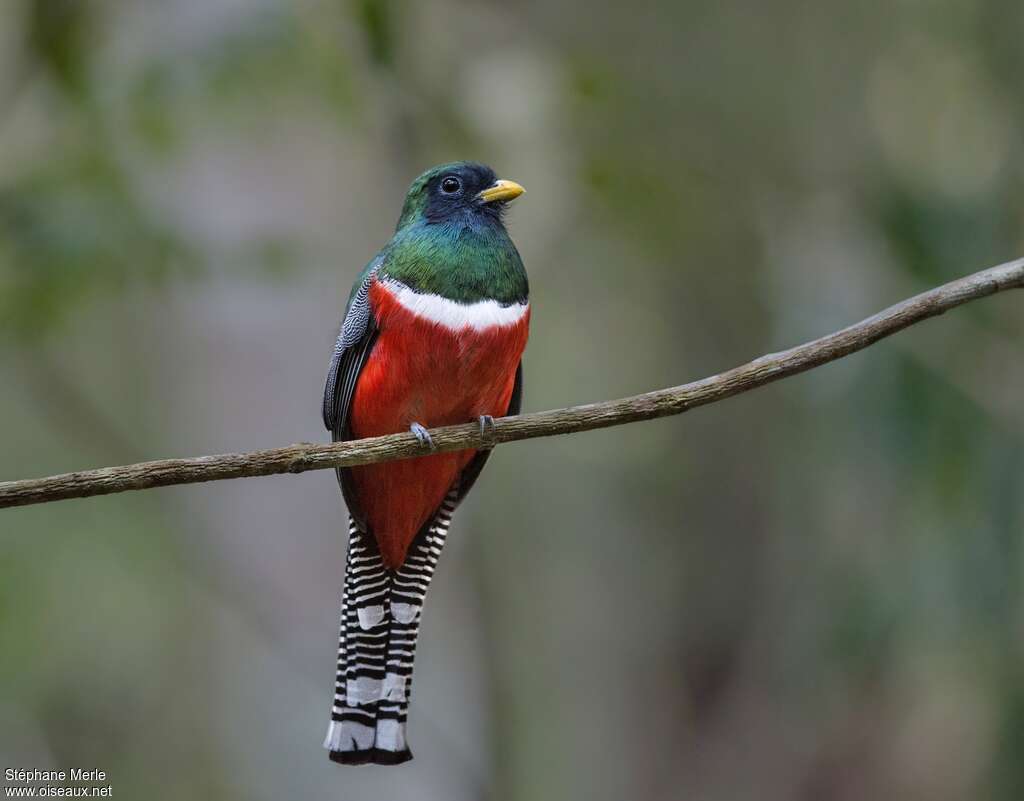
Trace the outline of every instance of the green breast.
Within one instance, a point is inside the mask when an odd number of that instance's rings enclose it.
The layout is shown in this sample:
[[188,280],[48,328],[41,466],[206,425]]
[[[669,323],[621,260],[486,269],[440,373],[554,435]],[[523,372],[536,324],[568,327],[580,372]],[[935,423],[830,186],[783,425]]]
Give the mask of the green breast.
[[519,254],[502,225],[433,224],[415,223],[399,230],[383,252],[384,260],[379,276],[397,280],[418,292],[436,294],[453,300],[468,303],[490,298],[504,304],[524,302],[528,295],[528,280]]

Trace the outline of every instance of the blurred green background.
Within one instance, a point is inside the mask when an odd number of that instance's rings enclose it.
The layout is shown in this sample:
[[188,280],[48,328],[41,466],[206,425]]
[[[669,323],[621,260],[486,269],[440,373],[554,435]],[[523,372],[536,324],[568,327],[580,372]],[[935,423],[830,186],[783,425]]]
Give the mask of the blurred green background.
[[[109,464],[324,440],[318,408],[329,353],[351,280],[391,234],[408,181],[424,168],[452,158],[478,158],[528,187],[508,223],[531,275],[534,325],[525,363],[526,411],[611,398],[701,377],[848,324],[920,289],[1024,254],[1024,6],[1017,0],[658,1],[627,3],[164,0],[159,2],[7,1],[0,19],[0,480]],[[432,591],[419,652],[409,737],[417,760],[399,769],[340,769],[320,750],[332,689],[345,517],[331,472],[200,485],[0,511],[0,767],[105,769],[117,797],[147,799],[848,799],[1019,799],[1024,797],[1024,379],[1022,298],[1012,292],[959,310],[833,365],[680,418],[501,447],[457,520]]]

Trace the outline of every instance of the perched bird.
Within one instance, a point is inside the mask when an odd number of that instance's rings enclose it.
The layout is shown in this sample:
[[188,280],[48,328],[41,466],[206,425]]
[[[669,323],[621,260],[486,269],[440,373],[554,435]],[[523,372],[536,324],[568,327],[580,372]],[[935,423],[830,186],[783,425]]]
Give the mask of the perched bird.
[[[476,421],[484,432],[496,416],[519,413],[522,386],[521,357],[527,341],[529,319],[528,282],[522,261],[502,222],[506,204],[524,192],[520,184],[496,178],[491,168],[468,161],[437,166],[418,177],[409,189],[394,236],[355,282],[330,364],[323,401],[323,420],[335,441],[412,431],[427,451],[433,447],[427,428]],[[455,509],[473,486],[490,451],[465,450],[337,470],[338,479],[349,513],[349,539],[342,601],[338,667],[331,721],[325,741],[331,760],[346,764],[398,764],[412,758],[405,736],[415,648],[424,600]]]

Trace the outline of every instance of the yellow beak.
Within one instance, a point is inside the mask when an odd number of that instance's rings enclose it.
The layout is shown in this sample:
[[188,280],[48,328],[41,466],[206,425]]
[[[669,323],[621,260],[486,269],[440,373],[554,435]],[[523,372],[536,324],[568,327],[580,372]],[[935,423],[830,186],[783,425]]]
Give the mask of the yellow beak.
[[490,187],[481,191],[477,194],[477,198],[486,203],[498,201],[509,201],[523,194],[525,190],[520,184],[509,180],[499,179]]

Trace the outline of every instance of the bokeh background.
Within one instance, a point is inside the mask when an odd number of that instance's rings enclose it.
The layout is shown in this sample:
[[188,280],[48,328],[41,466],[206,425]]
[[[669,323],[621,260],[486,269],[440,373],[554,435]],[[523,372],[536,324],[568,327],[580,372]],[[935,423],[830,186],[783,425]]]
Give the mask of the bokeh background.
[[[0,9],[0,480],[110,464],[325,440],[318,412],[326,364],[351,280],[391,234],[408,181],[424,168],[452,158],[478,158],[528,187],[509,223],[530,272],[535,312],[525,365],[526,411],[611,398],[698,378],[843,326],[920,289],[1024,254],[1024,6],[1018,0],[529,2],[8,0]],[[105,769],[120,799],[315,799],[1007,799],[1024,798],[1024,314],[1013,292],[955,311],[833,365],[680,418],[501,447],[457,520],[432,591],[419,651],[410,735],[416,761],[397,769],[345,769],[329,763],[320,745],[330,708],[343,547],[343,509],[331,472],[200,485],[0,511],[0,767]]]

